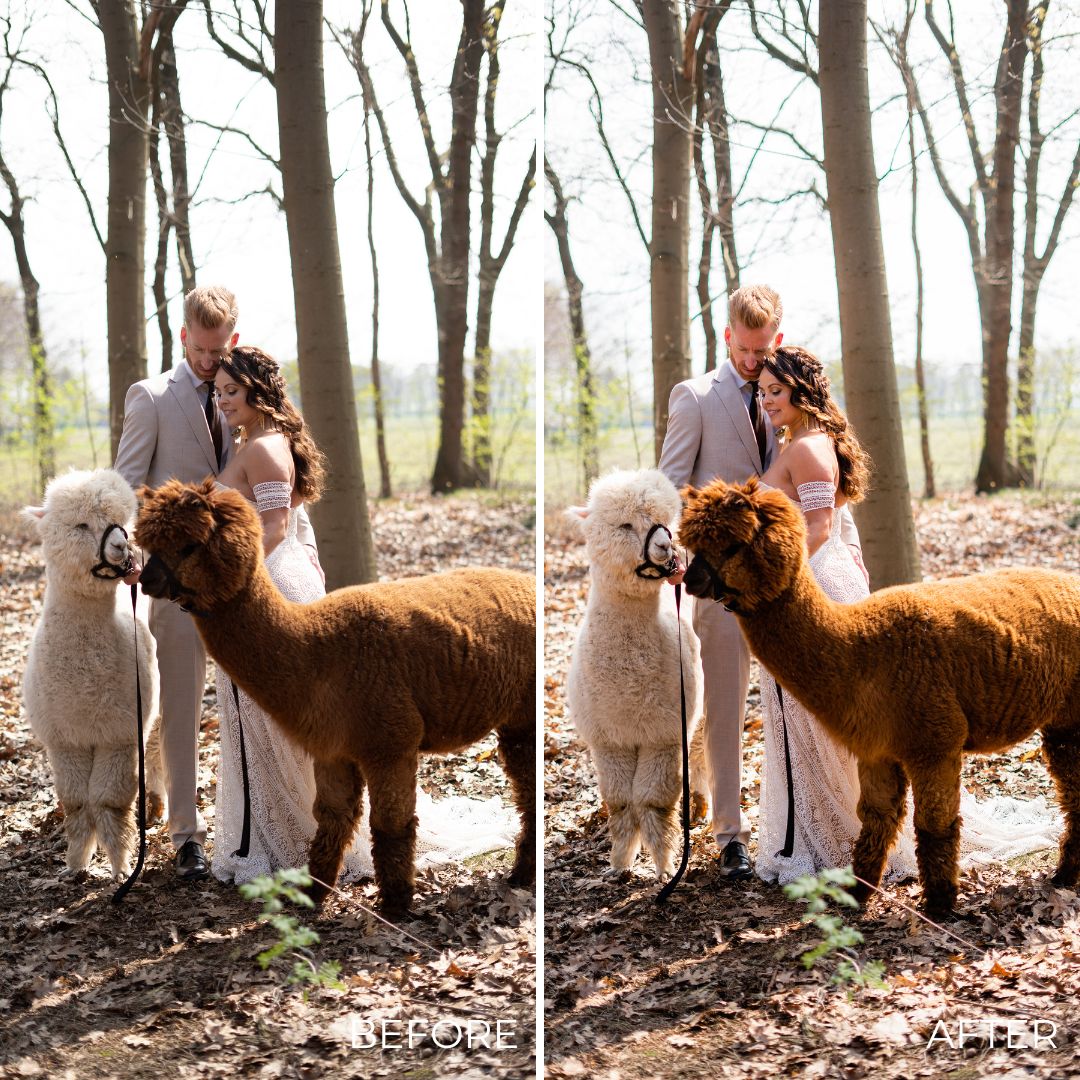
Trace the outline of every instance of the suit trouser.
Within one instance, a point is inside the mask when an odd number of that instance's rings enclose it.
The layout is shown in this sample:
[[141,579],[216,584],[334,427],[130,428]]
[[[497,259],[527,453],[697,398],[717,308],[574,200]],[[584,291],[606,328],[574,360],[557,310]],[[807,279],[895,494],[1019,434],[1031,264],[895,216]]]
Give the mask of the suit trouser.
[[206,827],[197,805],[198,738],[206,673],[206,652],[192,618],[176,604],[163,599],[153,599],[150,606],[149,626],[156,640],[162,716],[162,761],[169,812],[169,830],[176,849],[191,838],[201,844],[205,843]]
[[735,616],[713,600],[694,598],[692,620],[699,639],[704,682],[705,733],[704,746],[711,780],[712,828],[717,843],[721,848],[734,838],[748,844],[750,827],[741,805],[742,735],[749,681],[750,653]]

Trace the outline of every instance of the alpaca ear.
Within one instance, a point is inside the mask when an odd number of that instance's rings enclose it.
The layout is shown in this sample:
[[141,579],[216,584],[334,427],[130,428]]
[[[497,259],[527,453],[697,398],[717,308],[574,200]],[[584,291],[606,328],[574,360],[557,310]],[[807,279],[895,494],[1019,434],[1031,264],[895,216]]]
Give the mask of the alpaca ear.
[[573,521],[586,519],[589,515],[588,506],[572,506],[566,508],[565,513],[568,518]]
[[35,524],[45,517],[45,506],[25,506],[20,513],[21,517],[25,520]]
[[742,491],[747,495],[755,495],[758,491],[759,476],[753,475],[748,478],[746,482],[742,487]]

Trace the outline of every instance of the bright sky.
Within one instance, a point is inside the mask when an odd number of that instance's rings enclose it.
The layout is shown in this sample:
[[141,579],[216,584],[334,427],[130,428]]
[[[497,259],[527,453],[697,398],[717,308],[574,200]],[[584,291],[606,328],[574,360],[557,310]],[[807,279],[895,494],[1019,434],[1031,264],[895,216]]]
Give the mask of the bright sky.
[[[570,207],[573,253],[584,286],[593,351],[621,372],[627,347],[645,394],[649,368],[649,257],[634,229],[625,197],[615,184],[587,108],[591,90],[581,75],[563,69],[547,104],[547,152],[575,201]],[[759,150],[760,133],[743,124],[731,132],[736,191],[736,236],[744,283],[767,281],[785,298],[785,338],[833,359],[840,354],[831,235],[826,217],[811,199],[776,206],[769,203],[813,180],[825,191],[824,175],[808,166],[790,141],[772,136]],[[649,233],[651,106],[645,33],[608,0],[573,0],[584,16],[571,39],[579,59],[585,57],[601,90],[607,131]],[[924,153],[919,164],[919,231],[927,295],[925,355],[935,365],[979,364],[981,343],[975,288],[964,230],[945,200]],[[881,209],[897,363],[912,363],[914,350],[915,275],[910,234],[911,197],[904,109],[898,75],[881,46],[871,39],[870,65]],[[737,118],[789,128],[804,145],[821,154],[820,105],[814,87],[763,54],[738,6],[720,24],[721,62],[728,108]],[[1045,152],[1041,239],[1045,236],[1080,134],[1076,117],[1075,66],[1065,53],[1080,24],[1071,4],[1051,5],[1041,123],[1045,131],[1062,122]],[[911,50],[920,61],[919,80],[955,188],[964,200],[974,172],[955,102],[918,2]],[[958,45],[973,94],[983,153],[993,150],[985,82],[992,78],[1003,29],[1004,7],[956,3]],[[1080,273],[1080,207],[1073,207],[1058,251],[1044,279],[1038,311],[1037,345],[1054,348],[1075,342],[1075,283]],[[553,239],[545,235],[546,280],[562,283]],[[704,370],[704,338],[697,320],[693,321],[693,370]],[[881,19],[903,7],[894,0],[870,0],[871,18]],[[715,241],[711,292],[722,297],[724,283]],[[1022,161],[1018,166],[1017,227],[1022,221]],[[689,254],[694,278],[700,242],[696,227]],[[690,204],[695,227],[699,212],[695,193]],[[691,313],[698,311],[691,287]],[[561,12],[568,0],[555,0]]]
[[[0,131],[5,155],[25,195],[33,199],[26,211],[30,258],[41,287],[48,349],[78,367],[79,348],[85,345],[92,384],[105,393],[107,365],[104,256],[55,144],[45,113],[42,86],[23,72],[9,97]],[[200,283],[225,282],[238,294],[241,337],[288,361],[297,355],[286,222],[266,195],[229,203],[272,182],[280,195],[280,176],[244,140],[192,124],[188,130],[189,182],[202,178],[190,216]],[[49,2],[33,8],[25,48],[45,62],[60,98],[62,128],[105,232],[108,134],[103,41],[97,28],[65,4]],[[372,119],[373,146],[378,157],[375,197],[375,225],[381,280],[380,353],[383,363],[404,370],[436,360],[437,337],[421,229],[393,186]],[[337,214],[353,364],[367,364],[370,356],[371,276],[366,234],[366,170],[358,78],[338,47],[327,42],[325,56],[332,164],[337,176]],[[207,35],[202,7],[194,0],[178,21],[175,36],[184,111],[192,117],[241,128],[270,153],[278,152],[274,89],[221,54]],[[505,133],[497,165],[496,242],[500,241],[540,125],[536,86],[541,75],[535,0],[510,0],[503,21],[497,125]],[[532,350],[539,337],[536,296],[540,288],[540,201],[535,191],[496,292],[492,339],[494,350]],[[427,162],[402,63],[378,19],[378,2],[369,29],[368,55],[380,100],[394,134],[396,155],[422,202]],[[445,150],[449,139],[448,83],[460,29],[459,4],[426,2],[412,5],[412,35],[440,150]],[[336,27],[358,22],[358,3],[326,0],[325,17]],[[183,305],[176,271],[169,282],[171,320],[177,344]],[[18,278],[9,240],[0,230],[0,275],[14,283]],[[146,330],[150,372],[160,369],[160,341],[155,321]],[[147,234],[156,236],[156,209],[148,186]],[[147,254],[148,283],[152,278],[153,238]],[[474,156],[473,187],[479,187],[479,158]],[[476,241],[479,237],[478,198],[473,218]],[[390,5],[402,26],[401,3]],[[10,0],[16,13],[25,11],[19,0]],[[148,319],[154,313],[147,289]]]

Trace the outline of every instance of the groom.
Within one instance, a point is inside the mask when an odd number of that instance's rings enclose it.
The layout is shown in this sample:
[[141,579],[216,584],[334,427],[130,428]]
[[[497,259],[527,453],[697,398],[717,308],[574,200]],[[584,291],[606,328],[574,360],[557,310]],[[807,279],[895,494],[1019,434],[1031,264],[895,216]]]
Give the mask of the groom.
[[[184,319],[180,335],[185,360],[171,370],[131,385],[127,393],[122,433],[114,467],[135,489],[144,484],[155,488],[172,477],[184,482],[197,482],[221,472],[228,462],[233,441],[217,407],[212,385],[221,360],[237,343],[238,304],[233,293],[221,285],[197,287],[184,297]],[[169,810],[169,830],[176,850],[175,867],[178,878],[196,881],[210,872],[204,849],[207,828],[197,805],[198,738],[206,673],[206,652],[191,617],[176,604],[155,598],[150,604],[150,628],[156,640],[162,715],[162,755]],[[299,515],[298,534],[304,544],[314,550],[314,539],[305,514]]]
[[[757,398],[758,381],[766,356],[782,343],[780,295],[764,284],[742,287],[729,296],[728,323],[723,334],[729,358],[713,372],[678,383],[670,393],[667,429],[658,468],[680,489],[688,483],[700,487],[718,478],[735,484],[766,471],[776,451],[776,438]],[[749,877],[752,871],[748,850],[750,826],[741,808],[741,742],[749,680],[750,654],[735,616],[711,600],[694,599],[692,624],[700,640],[705,702],[705,755],[710,769],[713,835],[722,852],[720,874],[733,879]],[[849,512],[845,508],[842,525],[844,541],[858,548],[859,539]]]

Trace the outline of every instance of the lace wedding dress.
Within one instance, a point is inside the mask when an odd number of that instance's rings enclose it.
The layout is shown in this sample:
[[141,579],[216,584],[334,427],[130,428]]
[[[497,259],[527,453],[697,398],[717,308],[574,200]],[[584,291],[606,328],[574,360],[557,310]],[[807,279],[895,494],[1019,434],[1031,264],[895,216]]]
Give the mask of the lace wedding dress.
[[[231,680],[219,666],[216,675],[220,733],[220,757],[214,818],[212,872],[220,881],[242,883],[280,868],[304,866],[316,826],[312,811],[316,788],[312,759],[281,732],[270,718],[239,688],[250,792],[250,836],[248,857],[236,856],[243,830],[244,798],[238,723]],[[517,816],[496,797],[486,801],[457,797],[434,801],[419,788],[417,794],[417,868],[460,860],[471,855],[512,846],[517,832]],[[326,594],[320,576],[296,534],[297,512],[290,510],[286,537],[269,555],[265,564],[275,585],[287,599],[306,604]],[[373,876],[366,795],[364,813],[343,863],[341,882]]]
[[[861,825],[856,812],[860,789],[855,757],[835,742],[789,691],[783,694],[784,709],[781,713],[775,680],[761,667],[765,759],[761,784],[758,845],[754,870],[763,881],[784,884],[823,869],[848,865]],[[1003,795],[982,802],[962,789],[960,810],[962,820],[960,866],[1003,861],[1018,855],[1056,845],[1063,826],[1060,815],[1040,797],[1026,803]],[[841,603],[853,603],[870,595],[866,582],[840,532],[840,514],[834,513],[830,538],[810,557],[810,569],[827,595]],[[917,876],[910,791],[906,819],[888,858],[883,880],[890,883]],[[781,855],[786,839],[789,801],[784,740],[785,716],[794,798],[794,842],[791,856]]]

